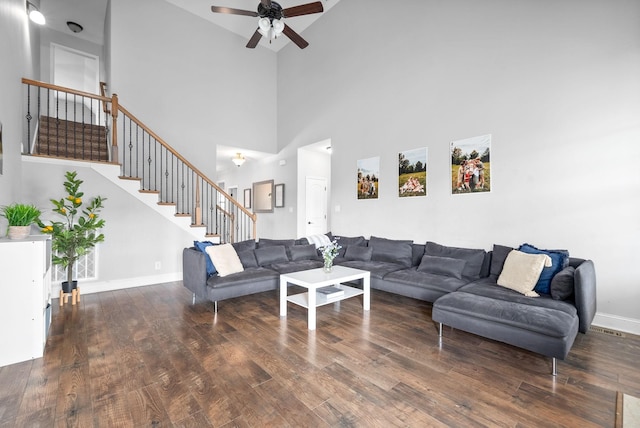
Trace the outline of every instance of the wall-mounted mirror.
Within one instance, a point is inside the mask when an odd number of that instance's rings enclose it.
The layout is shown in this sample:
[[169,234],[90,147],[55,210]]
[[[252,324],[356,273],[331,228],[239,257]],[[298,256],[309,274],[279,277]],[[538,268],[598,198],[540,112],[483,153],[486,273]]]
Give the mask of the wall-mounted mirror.
[[255,182],[253,184],[253,198],[254,212],[259,213],[273,212],[274,206],[274,180],[265,180],[267,181]]

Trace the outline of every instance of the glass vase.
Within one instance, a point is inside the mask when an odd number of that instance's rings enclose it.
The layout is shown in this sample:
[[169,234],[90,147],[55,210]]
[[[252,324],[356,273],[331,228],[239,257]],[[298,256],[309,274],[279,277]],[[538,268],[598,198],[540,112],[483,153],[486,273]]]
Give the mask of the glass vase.
[[324,272],[329,273],[332,271],[333,261],[333,259],[324,259],[324,264],[323,268]]

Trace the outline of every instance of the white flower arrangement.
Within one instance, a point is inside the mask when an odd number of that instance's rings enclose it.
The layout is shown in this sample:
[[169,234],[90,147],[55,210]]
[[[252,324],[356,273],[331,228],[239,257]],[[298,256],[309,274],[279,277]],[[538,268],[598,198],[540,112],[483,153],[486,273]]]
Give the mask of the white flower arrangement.
[[331,265],[334,259],[338,255],[338,251],[342,248],[336,241],[335,238],[331,243],[326,245],[319,248],[320,249],[325,263]]

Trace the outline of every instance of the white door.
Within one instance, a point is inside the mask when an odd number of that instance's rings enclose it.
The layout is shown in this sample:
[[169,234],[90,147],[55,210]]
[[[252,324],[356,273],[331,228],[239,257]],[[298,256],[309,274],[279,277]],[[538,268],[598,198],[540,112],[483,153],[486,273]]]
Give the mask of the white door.
[[319,234],[323,234],[327,232],[327,182],[326,178],[314,177],[306,177],[306,221],[305,219],[306,229],[305,236]]
[[[95,94],[99,94],[99,57],[91,54],[53,43],[51,43],[51,79],[53,84]],[[63,111],[75,112],[75,121],[80,122],[99,124],[97,117],[100,106],[98,101],[82,97],[70,97],[60,94],[61,98],[58,102],[58,107],[60,102],[67,103]],[[57,92],[54,91],[53,96],[58,96]],[[79,111],[77,106],[82,107]]]

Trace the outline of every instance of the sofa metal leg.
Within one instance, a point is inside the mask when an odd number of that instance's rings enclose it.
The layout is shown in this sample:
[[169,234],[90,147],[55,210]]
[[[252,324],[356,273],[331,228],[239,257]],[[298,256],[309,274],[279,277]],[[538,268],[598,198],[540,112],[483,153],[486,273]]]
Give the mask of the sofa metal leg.
[[442,323],[438,323],[438,335],[441,339],[443,336],[443,325]]
[[192,304],[193,306],[196,302],[196,295],[194,292],[192,295]]
[[218,311],[218,304],[216,300],[214,303],[214,313],[217,313]]
[[552,376],[557,376],[557,360],[554,356],[552,359]]

